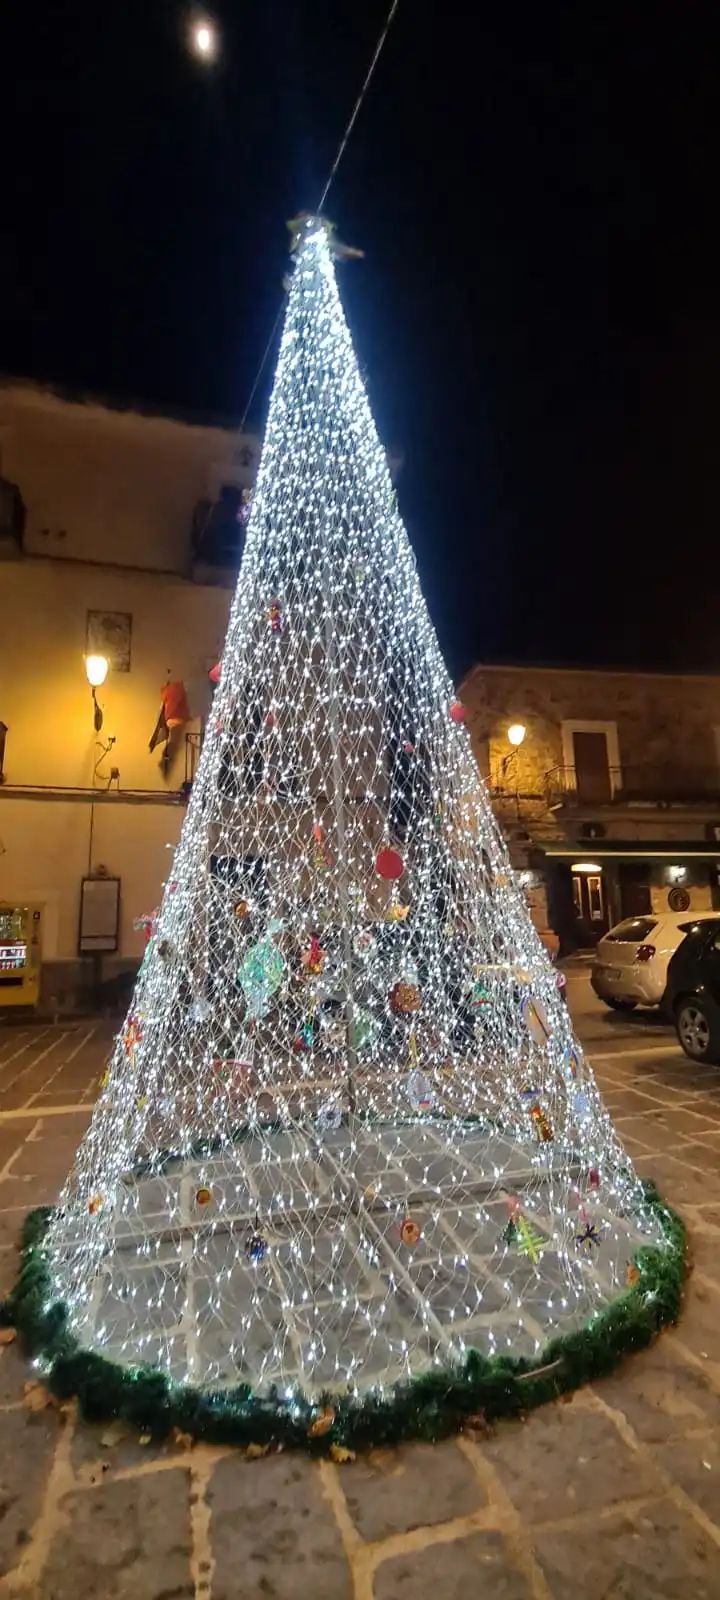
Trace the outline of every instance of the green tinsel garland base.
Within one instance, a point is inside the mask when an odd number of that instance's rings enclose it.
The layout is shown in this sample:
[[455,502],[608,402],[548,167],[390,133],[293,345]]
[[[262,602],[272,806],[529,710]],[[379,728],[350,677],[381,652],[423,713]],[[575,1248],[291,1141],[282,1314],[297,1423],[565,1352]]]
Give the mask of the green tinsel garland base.
[[[339,1396],[326,1393],[313,1403],[297,1395],[290,1403],[275,1390],[256,1398],[246,1384],[213,1392],[176,1384],[155,1368],[121,1366],[82,1346],[67,1330],[67,1309],[61,1301],[49,1304],[50,1280],[42,1243],[53,1211],[43,1206],[27,1214],[21,1236],[22,1265],[14,1292],[0,1307],[0,1324],[15,1326],[28,1355],[42,1360],[45,1384],[57,1399],[77,1397],[82,1416],[91,1422],[119,1419],[160,1441],[176,1428],[208,1443],[303,1448],[316,1455],[326,1455],[334,1445],[353,1450],[410,1440],[434,1441],[461,1430],[471,1417],[481,1415],[488,1422],[503,1416],[515,1416],[608,1373],[625,1353],[646,1347],[663,1326],[678,1320],[685,1273],[685,1228],[679,1217],[661,1202],[653,1185],[647,1184],[644,1197],[665,1233],[666,1248],[642,1247],[635,1256],[638,1280],[581,1329],[551,1340],[537,1362],[470,1352],[461,1366],[438,1369],[396,1384],[387,1395]],[[312,1431],[323,1411],[321,1435]]]

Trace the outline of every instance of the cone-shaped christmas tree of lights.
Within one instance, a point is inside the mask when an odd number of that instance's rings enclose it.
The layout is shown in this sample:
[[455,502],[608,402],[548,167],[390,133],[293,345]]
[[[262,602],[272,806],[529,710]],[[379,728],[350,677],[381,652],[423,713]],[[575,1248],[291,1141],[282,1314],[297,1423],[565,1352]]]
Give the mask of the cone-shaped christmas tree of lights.
[[592,1322],[626,1286],[628,1265],[641,1244],[665,1247],[661,1227],[613,1134],[497,831],[431,623],[338,296],[330,229],[316,217],[298,223],[288,305],[260,470],[215,698],[181,837],[134,994],[92,1120],[46,1237],[51,1300],[64,1302],[73,1339],[132,1371],[142,1362],[213,1396],[245,1385],[280,1408],[334,1396],[391,1395],[397,1382],[436,1370],[461,1371],[470,1351],[540,1362],[550,1341]]

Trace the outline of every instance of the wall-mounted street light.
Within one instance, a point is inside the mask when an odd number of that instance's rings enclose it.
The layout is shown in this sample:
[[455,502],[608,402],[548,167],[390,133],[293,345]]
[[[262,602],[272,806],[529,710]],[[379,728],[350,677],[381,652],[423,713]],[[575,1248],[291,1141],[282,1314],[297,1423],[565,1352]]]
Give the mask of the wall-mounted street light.
[[85,659],[86,676],[91,689],[94,710],[93,717],[95,731],[99,733],[103,724],[103,712],[97,701],[96,691],[105,681],[107,676],[109,663],[106,657],[102,655],[88,655]]
[[525,725],[518,722],[510,725],[507,730],[507,739],[511,748],[501,760],[500,765],[500,785],[504,786],[508,777],[508,773],[517,762],[517,751],[524,741],[526,736],[527,730]]

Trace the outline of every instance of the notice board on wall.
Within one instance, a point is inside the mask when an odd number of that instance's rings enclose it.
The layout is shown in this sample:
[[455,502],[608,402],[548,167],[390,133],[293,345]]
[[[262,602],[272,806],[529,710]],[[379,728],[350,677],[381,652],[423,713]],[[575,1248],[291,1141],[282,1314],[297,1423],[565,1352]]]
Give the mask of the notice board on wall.
[[119,943],[120,897],[120,877],[98,876],[82,878],[81,886],[78,949],[80,954],[117,951]]

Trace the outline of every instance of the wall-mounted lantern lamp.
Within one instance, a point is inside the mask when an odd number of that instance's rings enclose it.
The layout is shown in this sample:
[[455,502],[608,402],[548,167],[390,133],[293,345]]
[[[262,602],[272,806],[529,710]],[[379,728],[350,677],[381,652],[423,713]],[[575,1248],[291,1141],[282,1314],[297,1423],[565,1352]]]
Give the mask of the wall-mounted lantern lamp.
[[524,741],[526,736],[527,730],[525,725],[521,723],[512,723],[507,730],[507,739],[511,748],[501,760],[500,765],[500,785],[504,787],[511,772],[516,770],[517,764],[517,751]]
[[97,701],[96,691],[106,680],[109,664],[107,658],[101,655],[88,655],[85,659],[86,676],[91,689],[94,710],[93,717],[95,731],[99,733],[103,724],[103,712]]

